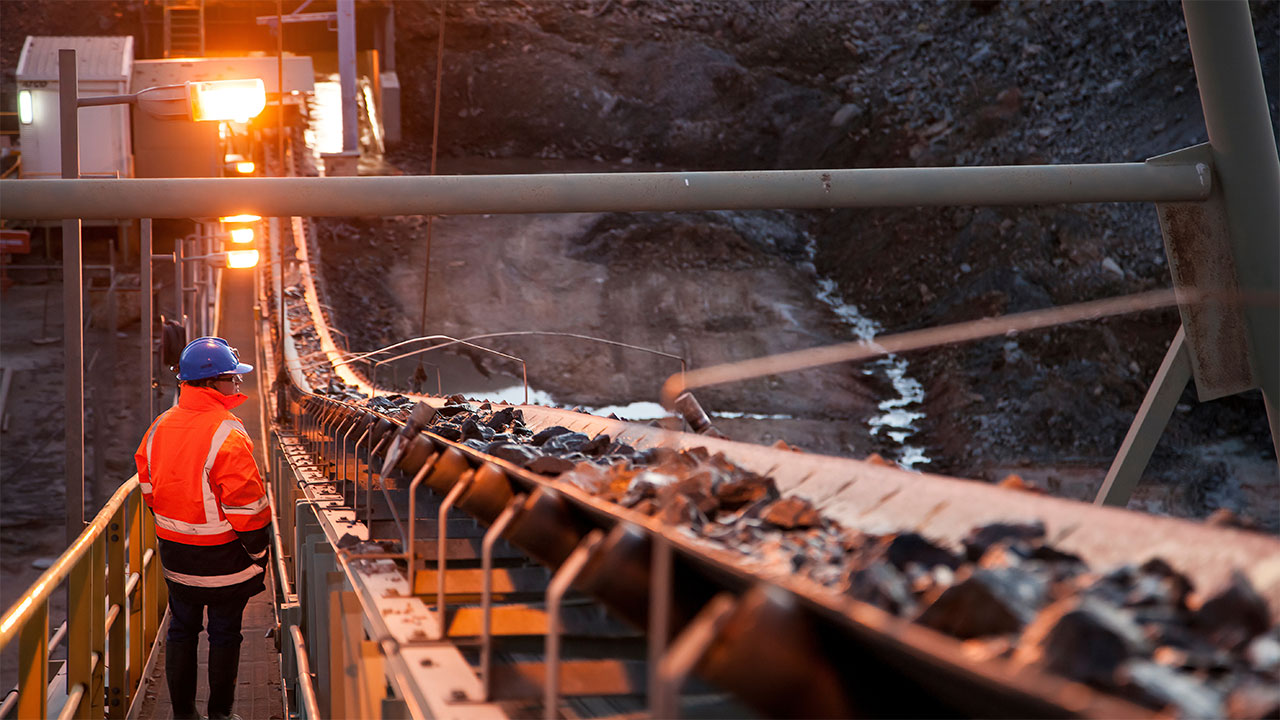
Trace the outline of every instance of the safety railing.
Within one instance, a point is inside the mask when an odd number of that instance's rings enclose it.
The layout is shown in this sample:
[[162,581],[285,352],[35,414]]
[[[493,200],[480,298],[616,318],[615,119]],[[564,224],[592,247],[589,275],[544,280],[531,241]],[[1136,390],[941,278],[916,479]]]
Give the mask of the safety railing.
[[[0,618],[0,650],[19,640],[19,681],[15,692],[11,692],[0,710],[0,717],[51,718],[48,656],[65,631],[67,646],[65,701],[56,718],[125,718],[138,693],[145,666],[155,642],[167,602],[167,590],[161,577],[153,518],[143,510],[140,484],[136,474],[123,484],[65,552]],[[51,640],[49,634],[49,602],[54,592],[66,581],[68,588],[68,615],[65,628]]]

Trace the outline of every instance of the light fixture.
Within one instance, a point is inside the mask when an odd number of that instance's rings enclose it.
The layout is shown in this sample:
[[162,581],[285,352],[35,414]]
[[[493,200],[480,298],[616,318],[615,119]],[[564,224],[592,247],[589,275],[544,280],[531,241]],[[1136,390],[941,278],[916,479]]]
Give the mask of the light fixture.
[[260,221],[262,219],[261,216],[250,214],[239,214],[230,216],[220,217],[219,221],[223,223],[244,223]]
[[247,227],[242,228],[235,228],[230,231],[232,242],[236,244],[247,244],[253,242],[255,234],[253,228]]
[[28,90],[20,90],[18,96],[18,111],[19,119],[22,124],[28,125],[32,124],[34,117],[32,93]]
[[186,88],[190,103],[191,119],[198,121],[227,121],[246,122],[251,118],[257,116],[265,107],[266,102],[264,82],[260,79],[253,79],[198,82],[187,82]]
[[250,161],[241,161],[235,163],[234,166],[236,171],[241,174],[250,174],[254,172],[256,167],[254,162]]
[[226,257],[226,267],[231,268],[248,268],[256,266],[259,261],[259,251],[255,249],[253,250],[229,251],[225,253]]

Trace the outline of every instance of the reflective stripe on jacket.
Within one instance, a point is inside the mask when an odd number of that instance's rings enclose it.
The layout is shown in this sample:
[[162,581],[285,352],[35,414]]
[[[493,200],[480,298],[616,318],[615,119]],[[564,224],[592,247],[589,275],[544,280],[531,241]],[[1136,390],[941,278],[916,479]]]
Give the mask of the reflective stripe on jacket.
[[270,513],[263,483],[252,454],[252,443],[241,422],[229,411],[247,399],[243,394],[227,396],[211,388],[182,385],[178,405],[162,414],[149,428],[135,455],[144,500],[154,513],[158,537],[187,545],[212,546],[237,541],[240,535],[269,526]]

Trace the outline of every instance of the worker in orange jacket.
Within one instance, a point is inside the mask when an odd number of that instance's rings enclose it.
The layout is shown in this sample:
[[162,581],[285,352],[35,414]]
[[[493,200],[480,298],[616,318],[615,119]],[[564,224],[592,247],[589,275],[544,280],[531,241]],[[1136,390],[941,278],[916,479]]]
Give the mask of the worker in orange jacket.
[[135,455],[144,501],[153,510],[163,572],[169,591],[170,622],[167,634],[166,675],[175,718],[196,718],[197,646],[207,607],[209,718],[239,718],[232,714],[238,668],[243,612],[250,598],[263,590],[270,538],[270,508],[252,452],[254,447],[243,425],[230,411],[248,398],[239,392],[242,374],[252,371],[252,366],[240,362],[236,351],[221,338],[202,337],[186,345],[177,368],[181,385],[178,404],[160,415],[149,428]]

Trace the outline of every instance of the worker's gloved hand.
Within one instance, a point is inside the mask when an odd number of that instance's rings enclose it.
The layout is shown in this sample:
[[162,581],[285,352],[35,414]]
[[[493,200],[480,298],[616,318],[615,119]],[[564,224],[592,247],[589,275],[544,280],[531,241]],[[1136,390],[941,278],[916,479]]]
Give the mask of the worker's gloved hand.
[[246,532],[237,532],[243,545],[253,562],[261,567],[266,568],[270,560],[270,524],[260,529]]

